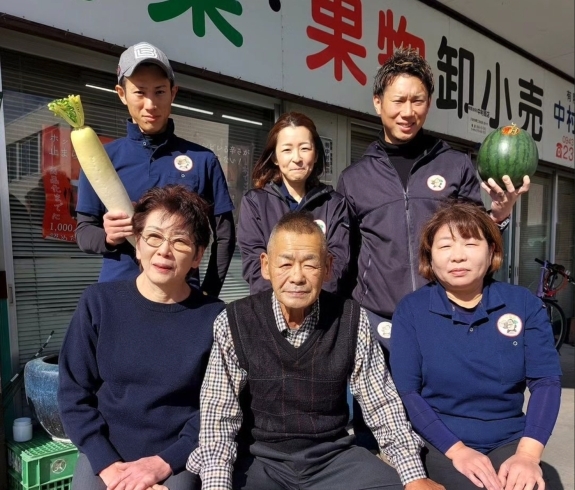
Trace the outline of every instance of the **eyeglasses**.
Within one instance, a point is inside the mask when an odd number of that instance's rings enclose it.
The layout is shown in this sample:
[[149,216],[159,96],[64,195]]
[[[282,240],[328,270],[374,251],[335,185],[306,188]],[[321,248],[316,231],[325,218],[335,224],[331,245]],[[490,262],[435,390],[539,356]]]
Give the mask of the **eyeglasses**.
[[187,239],[182,237],[168,238],[163,235],[159,233],[151,233],[147,235],[142,235],[141,238],[150,246],[154,248],[159,248],[167,240],[174,250],[181,252],[191,252],[194,243]]

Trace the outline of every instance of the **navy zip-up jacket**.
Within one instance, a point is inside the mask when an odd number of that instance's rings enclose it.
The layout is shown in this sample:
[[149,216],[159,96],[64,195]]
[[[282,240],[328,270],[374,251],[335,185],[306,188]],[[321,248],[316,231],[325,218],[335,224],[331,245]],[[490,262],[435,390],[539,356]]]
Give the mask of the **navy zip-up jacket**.
[[425,135],[430,141],[424,145],[427,150],[416,160],[411,169],[406,190],[386,153],[377,141],[370,145],[361,159],[343,171],[338,182],[338,192],[347,199],[352,226],[353,261],[357,260],[357,281],[352,295],[364,308],[386,318],[391,318],[397,304],[405,296],[428,282],[418,274],[418,252],[421,232],[425,224],[446,198],[467,198],[481,205],[480,185],[473,164],[467,155],[453,149],[444,141]]
[[[131,200],[138,201],[146,191],[156,186],[163,187],[169,184],[181,184],[204,198],[210,205],[209,217],[214,239],[207,271],[201,288],[211,295],[217,296],[221,289],[232,257],[235,244],[233,217],[232,213],[234,206],[230,197],[225,176],[216,155],[209,149],[176,136],[173,119],[169,119],[164,139],[154,147],[137,125],[128,120],[126,136],[106,144],[105,149]],[[103,254],[103,259],[99,282],[134,279],[140,272],[133,247],[126,242],[111,250],[106,244],[102,221],[106,209],[83,172],[79,179],[77,211],[82,216],[78,221],[76,236],[79,247],[87,253]]]
[[[247,192],[242,199],[238,222],[237,239],[242,257],[243,278],[250,284],[250,293],[254,294],[270,288],[270,283],[261,276],[260,254],[266,251],[268,240],[272,230],[282,216],[291,210],[289,203],[277,184],[270,182],[261,189],[253,189]],[[326,235],[329,252],[333,255],[333,262],[331,278],[322,288],[333,293],[339,293],[345,285],[346,275],[350,258],[349,215],[345,199],[329,185],[321,184],[310,190],[298,205],[297,210],[304,210],[311,213]]]

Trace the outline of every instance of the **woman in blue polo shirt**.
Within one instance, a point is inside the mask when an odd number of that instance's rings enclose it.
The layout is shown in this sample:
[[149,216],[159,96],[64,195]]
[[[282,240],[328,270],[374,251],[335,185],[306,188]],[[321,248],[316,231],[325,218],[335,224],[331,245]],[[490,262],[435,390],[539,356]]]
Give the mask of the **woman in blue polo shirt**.
[[310,212],[326,235],[329,252],[333,255],[332,277],[324,286],[325,290],[342,294],[349,260],[349,223],[347,206],[344,198],[331,187],[320,182],[319,178],[324,169],[325,155],[322,141],[312,120],[304,114],[291,112],[282,115],[270,131],[262,154],[257,162],[252,175],[255,188],[249,191],[242,199],[238,223],[237,237],[242,257],[243,278],[249,283],[251,295],[272,287],[261,275],[260,257],[266,250],[267,242],[273,228],[282,216],[290,211],[304,210]]
[[[423,230],[419,253],[421,274],[432,282],[402,299],[394,315],[390,360],[393,377],[414,428],[426,442],[423,457],[430,478],[445,486],[447,490],[469,490],[483,487],[489,490],[542,488],[543,481],[540,459],[558,415],[561,391],[559,357],[553,346],[552,329],[543,303],[525,288],[492,280],[492,275],[501,266],[503,254],[502,238],[498,227],[482,209],[471,203],[455,202],[439,210],[431,219]],[[532,395],[525,415],[522,411],[526,386]]]

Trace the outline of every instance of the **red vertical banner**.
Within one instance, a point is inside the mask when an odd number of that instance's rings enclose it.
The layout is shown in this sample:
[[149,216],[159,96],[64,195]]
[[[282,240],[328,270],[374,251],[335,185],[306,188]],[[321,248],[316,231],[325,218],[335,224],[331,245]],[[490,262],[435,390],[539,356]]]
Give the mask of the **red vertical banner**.
[[[72,146],[70,138],[70,128],[55,125],[43,128],[42,133],[42,176],[45,195],[45,205],[42,230],[44,238],[49,239],[70,242],[75,242],[77,191],[77,184],[80,173],[80,166]],[[99,137],[102,143],[111,142],[113,138]]]
[[72,151],[70,139],[70,130],[61,128],[58,124],[42,129],[42,175],[45,194],[45,206],[43,219],[42,232],[44,238],[62,241],[75,242],[75,235],[76,221],[75,217],[76,193],[72,188],[71,176],[72,172]]

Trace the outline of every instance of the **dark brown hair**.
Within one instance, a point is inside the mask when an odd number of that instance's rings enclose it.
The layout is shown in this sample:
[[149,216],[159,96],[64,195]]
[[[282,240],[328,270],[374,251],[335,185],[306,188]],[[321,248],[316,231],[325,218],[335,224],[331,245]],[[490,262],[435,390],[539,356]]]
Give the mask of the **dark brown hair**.
[[373,91],[373,96],[382,96],[387,86],[391,85],[398,76],[404,75],[408,75],[416,77],[421,80],[425,87],[430,98],[434,91],[434,83],[432,69],[428,62],[419,54],[417,50],[410,48],[402,48],[395,51],[393,55],[379,68],[374,78]]
[[277,233],[282,232],[289,232],[306,235],[317,235],[321,241],[321,251],[322,255],[327,254],[327,241],[324,232],[315,221],[313,215],[307,211],[292,211],[283,215],[273,228],[268,241],[268,253],[269,251],[269,245],[272,241]]
[[433,281],[435,277],[431,265],[432,255],[431,250],[436,233],[443,225],[448,225],[451,232],[455,230],[464,238],[485,239],[492,253],[491,263],[486,275],[489,279],[501,267],[503,260],[503,242],[499,228],[483,208],[471,202],[459,200],[450,200],[443,205],[432,217],[427,223],[422,232],[419,250],[419,273],[428,280]]
[[269,131],[265,147],[253,170],[252,177],[253,183],[255,188],[263,188],[268,182],[272,181],[277,184],[281,183],[281,173],[278,167],[275,163],[275,151],[279,132],[288,127],[304,127],[310,131],[313,140],[314,148],[317,158],[312,171],[306,182],[306,189],[311,189],[319,184],[319,177],[323,171],[325,163],[325,155],[322,141],[312,120],[304,114],[296,112],[284,113]]
[[162,187],[155,187],[147,191],[136,203],[132,219],[133,231],[136,236],[141,236],[148,216],[153,212],[159,210],[163,211],[165,217],[174,216],[179,220],[183,229],[189,230],[189,235],[197,247],[207,248],[210,238],[210,228],[208,214],[209,207],[206,201],[183,185],[172,185]]

